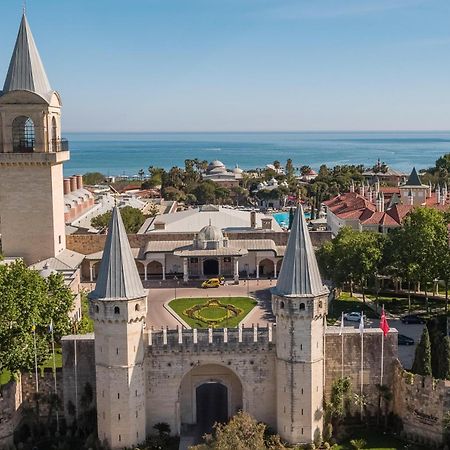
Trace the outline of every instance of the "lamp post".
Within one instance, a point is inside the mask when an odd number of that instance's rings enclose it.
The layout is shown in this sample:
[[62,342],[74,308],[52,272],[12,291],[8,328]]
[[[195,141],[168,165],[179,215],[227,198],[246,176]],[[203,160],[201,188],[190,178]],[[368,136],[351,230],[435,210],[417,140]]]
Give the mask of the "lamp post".
[[174,294],[176,300],[177,297],[177,289],[178,279],[176,275],[175,275],[173,279],[174,279],[175,283],[174,290]]

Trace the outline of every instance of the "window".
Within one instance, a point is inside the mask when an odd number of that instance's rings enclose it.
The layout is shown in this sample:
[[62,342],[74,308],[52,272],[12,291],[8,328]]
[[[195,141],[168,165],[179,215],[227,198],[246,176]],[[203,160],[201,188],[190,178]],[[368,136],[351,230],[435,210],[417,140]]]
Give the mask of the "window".
[[301,310],[305,310],[305,303],[300,303],[299,308]]
[[141,305],[137,304],[135,306],[135,311],[140,311],[140,306]]
[[283,301],[281,301],[280,304],[280,309],[284,309],[285,305]]
[[121,435],[119,433],[118,439],[120,443],[121,440]]
[[190,263],[194,264],[197,263],[198,263],[198,258],[194,257],[190,258]]
[[12,124],[13,146],[13,152],[20,153],[29,153],[34,151],[35,141],[35,130],[33,121],[28,117],[24,116],[20,116],[15,118]]
[[117,396],[118,399],[120,399],[120,393],[118,393]]
[[95,312],[98,313],[99,313],[99,307],[97,304],[95,307]]
[[59,244],[63,243],[62,242],[62,238],[61,235],[58,236]]
[[122,420],[121,419],[120,412],[118,415],[118,421]]
[[117,306],[115,306],[114,309],[114,314],[120,314],[120,308]]

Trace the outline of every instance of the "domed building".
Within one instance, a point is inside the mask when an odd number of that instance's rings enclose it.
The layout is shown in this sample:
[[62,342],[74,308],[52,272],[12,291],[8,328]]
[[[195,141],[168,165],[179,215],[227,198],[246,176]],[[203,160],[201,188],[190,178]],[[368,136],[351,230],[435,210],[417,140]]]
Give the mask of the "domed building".
[[210,162],[204,175],[203,174],[203,179],[212,181],[224,188],[230,189],[234,187],[238,186],[243,176],[243,170],[237,166],[231,170],[227,169],[223,162],[215,160]]

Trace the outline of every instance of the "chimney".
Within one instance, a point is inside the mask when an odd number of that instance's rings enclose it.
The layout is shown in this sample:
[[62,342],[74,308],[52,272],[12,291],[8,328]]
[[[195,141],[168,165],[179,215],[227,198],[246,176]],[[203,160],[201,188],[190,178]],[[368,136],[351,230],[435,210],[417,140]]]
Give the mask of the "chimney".
[[251,228],[256,228],[256,212],[252,210],[250,213],[250,224]]
[[351,181],[350,188],[350,192],[353,193],[355,192],[355,185],[353,179]]
[[71,192],[73,192],[77,190],[77,180],[76,176],[71,176],[70,179],[70,184]]
[[82,189],[83,187],[83,179],[82,175],[76,175],[77,187],[77,189]]
[[430,180],[429,182],[428,197],[430,198],[432,195],[432,185]]
[[375,185],[375,191],[377,194],[380,190],[380,182],[378,178],[377,179]]
[[447,196],[446,192],[445,187],[442,189],[441,198],[441,205],[445,205],[446,201],[446,196]]
[[385,210],[385,201],[384,194],[385,193],[381,192],[381,211],[384,212]]
[[364,197],[365,193],[365,188],[364,183],[362,183],[359,189],[359,194]]
[[262,221],[262,229],[265,230],[271,230],[272,228],[272,218],[263,218]]
[[157,221],[156,223],[155,221],[154,228],[156,230],[165,230],[165,222]]
[[371,188],[369,186],[368,193],[368,198],[369,202],[372,202],[373,200],[373,193]]
[[409,198],[409,204],[412,205],[414,204],[414,199],[412,190],[409,190],[408,196]]
[[436,194],[436,203],[439,204],[441,203],[441,189],[439,184],[437,184],[435,192]]
[[382,212],[382,201],[380,193],[378,193],[376,197],[376,211],[378,212]]
[[69,178],[65,178],[63,181],[64,191],[64,195],[66,195],[70,193],[71,191],[71,185],[70,180]]

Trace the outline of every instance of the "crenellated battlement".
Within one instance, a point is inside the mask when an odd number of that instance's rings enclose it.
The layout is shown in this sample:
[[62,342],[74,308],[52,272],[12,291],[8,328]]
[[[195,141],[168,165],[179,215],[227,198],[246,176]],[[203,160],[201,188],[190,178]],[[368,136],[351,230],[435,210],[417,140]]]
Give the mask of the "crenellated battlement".
[[221,351],[229,349],[244,351],[247,349],[255,350],[256,347],[272,348],[275,343],[275,325],[269,324],[265,327],[260,327],[257,325],[247,328],[243,327],[214,329],[186,329],[184,328],[155,330],[151,329],[147,331],[148,345],[148,352],[153,353],[164,351],[175,351],[175,352],[188,350],[197,351],[202,351],[206,350],[211,351]]

